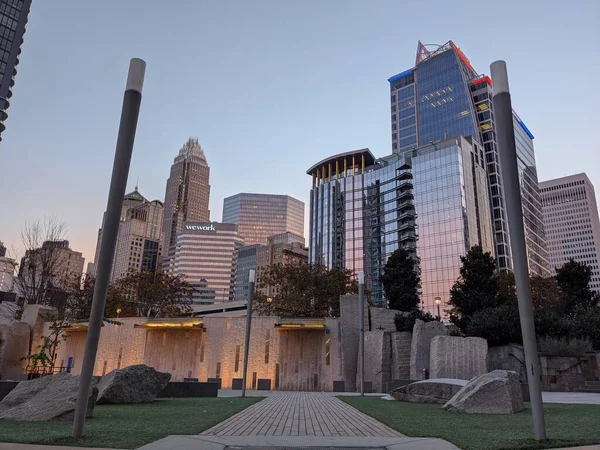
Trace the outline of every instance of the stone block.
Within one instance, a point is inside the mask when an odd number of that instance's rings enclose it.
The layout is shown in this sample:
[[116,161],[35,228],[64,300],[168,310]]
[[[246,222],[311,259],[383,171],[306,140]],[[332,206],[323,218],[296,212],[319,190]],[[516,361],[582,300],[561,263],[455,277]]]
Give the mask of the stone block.
[[26,369],[27,361],[22,359],[29,353],[30,333],[30,328],[26,322],[14,322],[6,324],[0,324],[0,379],[4,379],[20,381],[26,379]]
[[[365,356],[365,371],[364,380],[372,383],[372,389],[376,392],[382,392],[383,384],[392,380],[392,350],[391,345],[392,337],[392,333],[384,331],[367,331],[365,334],[365,346],[364,350]],[[359,386],[360,372],[361,371],[357,370],[356,380],[357,386]]]
[[156,371],[154,368],[141,364],[114,370],[101,378],[98,384],[98,404],[107,403],[117,404],[132,403],[148,403],[153,401],[156,397],[167,385],[171,378],[171,374]]
[[432,379],[419,381],[402,386],[391,391],[390,394],[394,399],[401,401],[419,403],[429,403],[444,404],[457,393],[461,388],[467,384],[467,380],[440,378],[442,379]]
[[424,322],[417,319],[412,334],[410,365],[410,379],[417,380],[425,379],[423,372],[425,368],[429,373],[430,355],[430,345],[433,337],[442,335],[443,336],[447,335],[448,333],[444,325],[440,321]]
[[411,352],[412,332],[396,332],[392,334],[392,344],[393,360],[392,380],[403,380],[410,379],[410,360]]
[[445,404],[443,408],[449,411],[458,412],[486,414],[513,414],[522,411],[524,407],[522,388],[517,373],[512,371],[495,370],[472,379]]
[[12,322],[16,320],[15,318],[16,314],[19,309],[16,302],[10,302],[4,301],[0,303],[0,324],[7,324]]
[[[79,381],[79,377],[64,373],[41,377],[33,380],[20,382],[0,403],[0,419],[4,419],[28,421],[68,420],[73,418],[76,403]],[[88,400],[88,405],[86,417],[91,417],[98,393],[95,379],[92,379]]]
[[[340,297],[340,321],[341,343],[342,373],[347,392],[355,392],[357,388],[356,380],[357,376],[358,352],[359,339],[360,335],[359,330],[358,316],[359,310],[359,302],[358,295],[344,295]],[[365,301],[364,329],[368,331],[368,309]]]
[[392,309],[371,307],[369,308],[370,322],[370,331],[388,331],[395,332],[396,330],[394,319],[398,311]]
[[487,372],[487,363],[486,365],[488,346],[485,339],[474,337],[436,336],[432,338],[430,348],[430,378],[450,378],[465,379],[469,380],[474,377],[483,374]]

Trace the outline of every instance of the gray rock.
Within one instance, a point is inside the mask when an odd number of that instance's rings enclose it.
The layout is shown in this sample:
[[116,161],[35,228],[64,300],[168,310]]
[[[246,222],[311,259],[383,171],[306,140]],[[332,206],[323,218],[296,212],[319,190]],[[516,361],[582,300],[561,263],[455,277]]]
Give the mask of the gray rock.
[[431,339],[430,352],[430,365],[429,374],[430,378],[450,378],[465,379],[469,380],[479,375],[487,373],[487,359],[488,345],[485,339],[474,337],[436,336]]
[[154,401],[158,393],[163,390],[171,378],[171,374],[157,371],[153,368],[143,364],[126,367],[122,369],[116,369],[103,376],[98,384],[98,404],[105,403],[148,403]]
[[[74,376],[67,373],[61,373],[54,375],[41,377],[33,380],[20,382],[0,403],[0,419],[5,419],[29,421],[69,420],[73,418],[76,403],[79,380],[79,376]],[[90,389],[86,417],[91,417],[98,393],[95,380],[92,380],[92,385]]]
[[440,321],[424,322],[417,319],[413,330],[411,346],[410,367],[410,379],[415,380],[420,380],[425,379],[423,372],[425,368],[429,373],[430,355],[430,346],[432,338],[439,335],[447,335],[448,333],[445,326]]
[[445,404],[443,408],[449,411],[472,413],[491,414],[513,414],[522,411],[524,407],[522,390],[517,373],[513,371],[495,370],[494,371],[481,375],[472,379]]
[[2,302],[0,305],[0,324],[7,324],[12,322],[16,320],[15,317],[18,310],[18,306],[16,302]]
[[444,404],[464,386],[466,385],[467,380],[440,378],[442,379],[432,379],[419,381],[403,386],[391,391],[390,394],[395,400],[417,403],[431,403]]

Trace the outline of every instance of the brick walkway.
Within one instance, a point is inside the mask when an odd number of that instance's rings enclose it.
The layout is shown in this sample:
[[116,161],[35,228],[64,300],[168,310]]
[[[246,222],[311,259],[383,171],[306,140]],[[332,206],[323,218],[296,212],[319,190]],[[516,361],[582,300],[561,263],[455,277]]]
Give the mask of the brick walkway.
[[224,436],[359,436],[397,437],[402,435],[359,411],[335,397],[334,394],[306,392],[274,392],[265,399],[255,404],[203,433],[203,435]]

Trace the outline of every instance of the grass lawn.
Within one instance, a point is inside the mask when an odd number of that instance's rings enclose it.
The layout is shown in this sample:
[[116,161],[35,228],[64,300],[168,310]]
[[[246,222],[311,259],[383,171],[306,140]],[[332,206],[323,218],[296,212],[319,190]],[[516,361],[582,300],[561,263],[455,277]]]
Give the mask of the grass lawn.
[[516,415],[478,415],[448,412],[442,409],[441,405],[408,403],[397,401],[386,401],[379,398],[341,396],[341,400],[394,429],[410,437],[436,437],[444,439],[464,450],[515,450],[556,448],[600,443],[600,405],[574,405],[548,404],[544,405],[547,432],[549,439],[543,442],[538,442],[533,439],[531,411],[528,409]]
[[72,422],[29,422],[0,420],[0,441],[6,442],[53,445],[64,445],[131,449],[173,434],[199,434],[262,399],[260,398],[187,398],[183,399],[157,399],[154,403],[131,405],[97,405],[94,410],[94,417],[86,420],[85,437],[75,440],[71,436]]

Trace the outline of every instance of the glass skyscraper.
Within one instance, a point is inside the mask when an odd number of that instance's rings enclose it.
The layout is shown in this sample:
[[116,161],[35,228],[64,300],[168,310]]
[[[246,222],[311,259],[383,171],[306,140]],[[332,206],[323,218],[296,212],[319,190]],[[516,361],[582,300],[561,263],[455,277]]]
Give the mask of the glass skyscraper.
[[[508,226],[504,204],[504,198],[495,133],[491,81],[489,77],[477,74],[461,50],[451,41],[431,51],[419,42],[415,67],[389,78],[391,98],[392,149],[394,153],[401,153],[419,146],[457,136],[472,136],[483,148],[485,160],[484,166],[488,174],[490,205],[495,243],[494,250],[499,269],[512,269]],[[515,112],[514,120],[529,267],[531,274],[549,276],[549,270],[533,144],[533,136]]]
[[16,67],[19,62],[19,57],[31,4],[31,0],[0,0],[0,140],[2,139],[1,135],[5,128],[4,122],[8,116],[6,111],[10,105],[9,99],[12,97],[12,89],[15,83],[15,77],[17,73]]
[[484,153],[481,145],[470,137],[459,136],[375,160],[368,148],[333,156],[314,165],[307,172],[313,179],[310,201],[310,223],[309,262],[334,268],[365,272],[367,286],[376,305],[386,306],[382,287],[379,280],[388,257],[398,248],[403,248],[413,253],[420,263],[422,285],[421,299],[423,308],[436,313],[435,297],[440,297],[447,302],[450,288],[459,275],[460,259],[472,245],[481,245],[485,251],[493,251],[493,240]]
[[287,195],[241,193],[224,199],[223,205],[222,222],[238,224],[239,232],[246,245],[258,244],[265,245],[269,237],[278,234],[288,232],[304,236],[304,203]]

